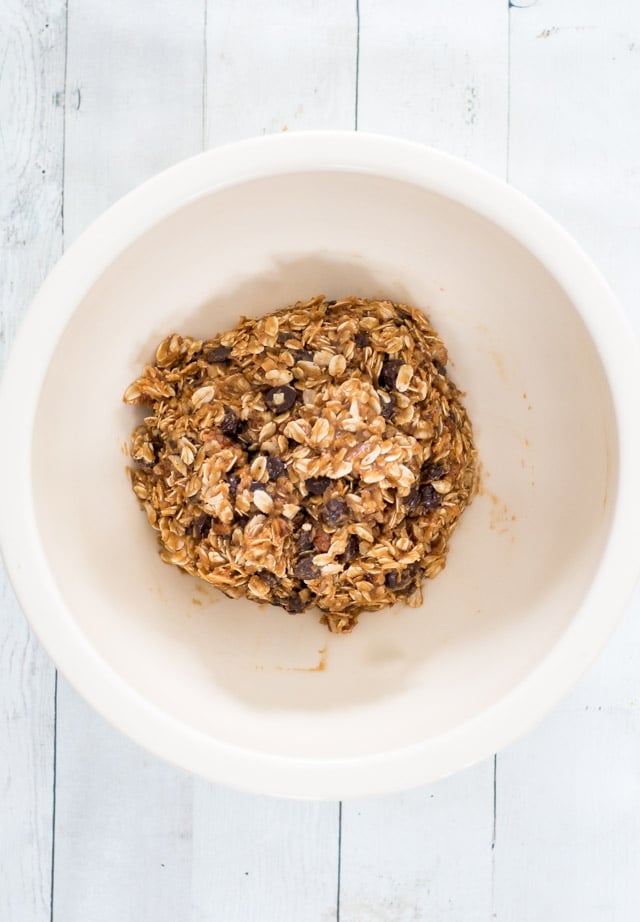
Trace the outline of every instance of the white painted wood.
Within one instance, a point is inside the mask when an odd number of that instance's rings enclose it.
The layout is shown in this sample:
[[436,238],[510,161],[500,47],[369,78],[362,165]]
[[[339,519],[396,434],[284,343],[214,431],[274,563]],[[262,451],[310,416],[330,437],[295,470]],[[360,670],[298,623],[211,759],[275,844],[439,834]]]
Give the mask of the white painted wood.
[[413,792],[369,801],[351,801],[343,805],[340,922],[411,922],[430,919],[457,922],[478,922],[490,919],[492,892],[493,783],[493,759],[457,776]]
[[100,719],[60,678],[58,691],[55,879],[53,899],[54,918],[67,922],[138,922],[143,919],[165,922],[188,919],[191,879],[193,778],[147,754]]
[[640,247],[640,222],[637,215],[640,195],[638,104],[640,99],[640,5],[634,0],[619,0],[614,4],[604,4],[596,0],[541,0],[532,8],[511,10],[511,110],[510,177],[513,184],[527,193],[558,218],[581,243],[607,275],[640,333],[640,303],[638,299],[637,255]]
[[467,158],[503,177],[506,164],[508,44],[508,13],[506,0],[458,0],[454,3],[443,3],[436,0],[397,0],[391,5],[385,0],[360,0],[360,44],[358,110],[358,125],[360,129],[397,135],[432,145],[453,154]]
[[118,198],[156,172],[201,150],[204,40],[204,0],[156,0],[152,3],[128,0],[73,0],[69,9],[65,198],[65,236],[70,243],[85,226]]
[[[508,15],[506,0],[459,0],[453,5],[430,0],[235,2],[224,0],[115,1],[70,0],[67,90],[64,94],[65,0],[4,0],[0,14],[0,359],[24,307],[62,247],[62,119],[66,101],[65,239],[70,240],[107,205],[151,173],[206,146],[258,133],[305,128],[354,128],[365,130],[385,131],[434,144],[504,175],[508,158],[510,180],[560,219],[603,267],[640,332],[637,273],[639,188],[640,8],[635,0],[513,0]],[[623,628],[573,695],[533,733],[497,757],[496,818],[492,761],[410,794],[342,805],[340,882],[342,922],[516,919],[520,922],[634,922],[640,914],[637,856],[640,851],[639,717],[640,599],[637,593]],[[107,726],[60,680],[58,698],[56,830],[53,917],[64,922],[138,921],[257,922],[335,919],[338,884],[338,806],[244,796],[207,785],[155,760]],[[0,919],[41,922],[50,917],[54,686],[52,668],[33,640],[4,581],[0,584]],[[512,77],[508,118],[507,71]]]
[[260,0],[209,0],[208,7],[205,147],[254,135],[289,130],[312,129],[353,129],[355,114],[356,32],[356,3],[342,0],[287,0],[277,3]]
[[[393,16],[384,0],[360,0],[359,128],[387,132],[434,145],[455,154],[467,157],[504,177],[507,145],[508,12],[502,0],[479,4],[471,0],[445,5],[432,0],[402,0],[394,4]],[[342,819],[340,922],[407,922],[420,919],[443,919],[467,922],[489,919],[492,906],[494,765],[491,760],[444,782],[403,796],[343,804]]]
[[537,730],[500,757],[498,777],[498,821],[496,837],[496,877],[494,910],[498,919],[517,919],[521,922],[608,922],[613,919],[631,922],[640,915],[640,878],[638,874],[638,856],[640,845],[640,712],[637,706],[606,707],[594,706],[564,707],[549,717]]
[[[152,919],[156,922],[190,917],[220,922],[237,919],[303,919],[305,906],[312,906],[312,918],[333,919],[336,914],[338,858],[338,814],[336,805],[280,802],[248,797],[203,784],[155,760],[108,728],[61,680],[58,699],[57,817],[54,907],[56,916],[70,922]],[[198,151],[202,142],[203,106],[204,7],[200,2],[187,5],[161,4],[150,17],[123,1],[107,12],[97,0],[84,0],[70,15],[69,32],[66,217],[72,237],[98,212],[128,188],[171,161]],[[263,107],[248,93],[243,114],[252,134],[262,130]],[[216,66],[209,56],[208,74],[216,83]],[[348,79],[343,89],[353,101],[353,79]],[[183,75],[181,89],[174,87],[176,73]],[[243,865],[240,886],[235,871]]]
[[[571,697],[534,732],[499,756],[494,910],[499,918],[516,918],[521,922],[635,920],[640,915],[640,883],[636,865],[640,847],[640,716],[639,712],[640,594],[636,593],[623,627]],[[640,7],[632,0],[609,6],[593,0],[560,0],[512,10],[510,180],[538,201],[570,229],[603,268],[622,299],[636,328],[640,330],[640,313],[637,300],[637,255],[640,239],[638,220],[640,133],[636,115],[640,89]]]
[[[2,366],[21,314],[52,263],[59,256],[62,244],[61,214],[63,110],[55,101],[64,84],[64,0],[5,0],[0,10],[0,362]],[[0,919],[39,922],[50,919],[50,893],[52,841],[53,776],[54,669],[26,625],[0,564]]]
[[[123,0],[105,4],[97,0],[75,0],[70,4],[68,31],[65,208],[65,239],[72,239],[109,204],[150,175],[199,149],[201,140],[203,36],[204,16],[202,0],[183,0],[178,4],[164,0],[151,5]],[[140,750],[99,718],[61,678],[58,691],[55,859],[53,906],[54,919],[66,922],[138,922],[142,919],[167,922],[188,918],[190,900],[193,779]]]
[[[207,29],[207,82],[204,143],[211,145],[274,131],[319,128],[352,128],[355,110],[356,7],[339,2],[288,2],[278,7],[253,0],[240,4],[220,0],[208,4]],[[337,916],[339,814],[337,804],[282,801],[233,793],[198,781],[195,788],[193,838],[193,922],[297,922],[308,919],[329,922]]]
[[194,805],[192,922],[301,922],[305,920],[332,922],[336,919],[338,871],[338,805],[318,802],[288,801],[239,794],[198,781],[195,785]]

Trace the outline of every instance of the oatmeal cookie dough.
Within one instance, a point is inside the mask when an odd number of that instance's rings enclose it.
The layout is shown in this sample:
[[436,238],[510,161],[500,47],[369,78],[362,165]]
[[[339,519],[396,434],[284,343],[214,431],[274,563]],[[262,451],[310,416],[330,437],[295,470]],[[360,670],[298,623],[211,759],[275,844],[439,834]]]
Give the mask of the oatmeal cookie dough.
[[422,579],[435,577],[444,567],[450,536],[475,490],[475,453],[470,423],[457,389],[446,374],[447,350],[421,311],[393,302],[348,298],[335,302],[319,297],[256,319],[243,319],[236,328],[203,341],[173,333],[158,346],[156,359],[124,393],[126,403],[146,405],[148,416],[132,435],[132,487],[158,536],[162,559],[206,580],[227,595],[281,606],[293,614],[317,605],[331,632],[350,632],[362,611],[379,609],[401,600],[415,607],[422,603]]

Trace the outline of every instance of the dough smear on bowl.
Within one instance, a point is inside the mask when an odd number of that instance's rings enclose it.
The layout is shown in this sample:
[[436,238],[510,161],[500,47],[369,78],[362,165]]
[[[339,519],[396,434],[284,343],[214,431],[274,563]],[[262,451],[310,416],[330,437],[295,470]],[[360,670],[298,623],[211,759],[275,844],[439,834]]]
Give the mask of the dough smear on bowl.
[[473,495],[476,479],[476,459],[471,426],[459,392],[446,373],[447,350],[421,311],[403,304],[356,298],[328,301],[320,296],[256,319],[242,319],[237,327],[203,341],[173,333],[158,346],[155,360],[124,393],[127,404],[143,404],[149,413],[132,435],[132,486],[159,538],[161,559],[205,580],[229,596],[279,605],[293,614],[316,605],[331,632],[350,632],[363,611],[380,609],[401,600],[415,607],[422,603],[422,579],[434,577],[444,568],[450,535]]

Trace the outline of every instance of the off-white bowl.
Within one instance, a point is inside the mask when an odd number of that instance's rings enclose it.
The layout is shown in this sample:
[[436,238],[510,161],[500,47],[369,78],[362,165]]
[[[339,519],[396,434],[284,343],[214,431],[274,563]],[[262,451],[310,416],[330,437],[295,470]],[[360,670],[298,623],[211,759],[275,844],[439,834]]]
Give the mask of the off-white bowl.
[[[2,547],[21,604],[52,659],[89,702],[120,729],[161,756],[210,779],[253,791],[299,796],[341,797],[390,791],[436,779],[486,756],[527,729],[571,686],[607,639],[633,586],[640,550],[639,360],[629,330],[607,286],[573,241],[546,214],[513,190],[465,163],[410,143],[353,133],[275,136],[215,150],[180,164],[137,189],[108,211],[75,243],[48,278],[25,319],[5,375],[0,403],[4,451],[0,481]],[[130,492],[123,449],[136,415],[121,403],[122,393],[162,337],[174,330],[203,337],[235,324],[240,313],[258,314],[319,293],[393,298],[424,307],[449,346],[455,380],[465,390],[483,467],[483,487],[454,538],[447,568],[427,589],[424,607],[364,615],[352,636],[330,636],[313,611],[292,618],[278,609],[229,600],[158,560],[154,535]]]

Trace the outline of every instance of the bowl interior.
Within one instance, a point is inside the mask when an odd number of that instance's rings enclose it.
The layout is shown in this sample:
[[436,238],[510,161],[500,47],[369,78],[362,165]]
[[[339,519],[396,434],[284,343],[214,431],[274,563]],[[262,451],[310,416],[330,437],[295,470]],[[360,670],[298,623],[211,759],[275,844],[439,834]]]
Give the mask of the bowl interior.
[[[114,261],[79,304],[56,349],[39,402],[33,446],[33,482],[39,527],[55,581],[80,629],[122,679],[154,705],[207,736],[266,753],[330,759],[383,752],[446,733],[495,703],[541,662],[567,626],[591,582],[608,533],[617,466],[615,424],[609,389],[596,349],[571,301],[543,266],[510,236],[475,212],[431,191],[378,176],[338,170],[281,175],[218,189],[188,203],[139,238]],[[327,296],[391,297],[425,308],[450,350],[453,378],[465,390],[483,469],[482,488],[455,535],[446,570],[426,588],[424,607],[365,614],[352,636],[330,636],[314,612],[292,617],[278,609],[230,600],[158,560],[155,539],[129,488],[124,447],[138,417],[120,401],[124,390],[164,336],[172,330],[204,337],[235,324],[240,314],[255,315],[322,292]]]

